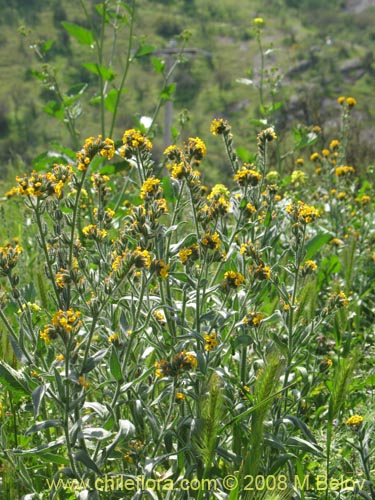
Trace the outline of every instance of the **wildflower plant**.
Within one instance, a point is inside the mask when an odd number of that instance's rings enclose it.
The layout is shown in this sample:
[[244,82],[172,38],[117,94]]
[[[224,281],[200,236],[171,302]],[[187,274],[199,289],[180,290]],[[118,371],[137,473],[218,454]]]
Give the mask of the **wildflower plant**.
[[[371,186],[349,180],[359,172],[346,164],[345,148],[349,117],[356,100],[347,98],[342,104],[343,135],[298,165],[289,183],[269,160],[280,139],[274,127],[268,124],[257,133],[257,145],[248,162],[238,156],[230,122],[217,117],[207,126],[228,158],[229,183],[204,186],[207,148],[203,137],[189,137],[167,147],[160,161],[153,154],[152,133],[135,127],[124,131],[119,140],[102,134],[88,137],[66,161],[18,177],[6,196],[9,204],[21,197],[37,229],[32,244],[39,249],[39,259],[33,284],[22,273],[22,261],[31,266],[22,238],[2,242],[0,249],[0,316],[11,355],[0,361],[0,382],[4,388],[0,401],[0,459],[9,474],[18,474],[13,496],[37,495],[41,498],[73,498],[78,494],[95,497],[99,480],[119,478],[133,481],[132,498],[150,497],[163,499],[254,498],[317,498],[314,477],[310,485],[303,480],[315,472],[334,479],[337,471],[348,471],[348,454],[355,451],[360,458],[350,471],[366,478],[360,493],[366,498],[373,494],[371,460],[373,451],[372,424],[359,415],[373,383],[373,277],[374,245]],[[326,179],[318,196],[300,168],[309,162],[317,177]],[[249,478],[274,477],[274,488],[249,489]],[[207,488],[182,489],[183,481],[210,480]],[[124,497],[120,482],[113,481],[108,498]],[[370,370],[364,385],[359,382],[361,362]],[[265,22],[259,17],[253,21],[259,36]],[[145,480],[162,482],[165,489],[157,489]],[[324,498],[335,498],[336,493],[326,489]],[[304,145],[314,145],[315,134]],[[126,167],[117,170],[117,159]]]

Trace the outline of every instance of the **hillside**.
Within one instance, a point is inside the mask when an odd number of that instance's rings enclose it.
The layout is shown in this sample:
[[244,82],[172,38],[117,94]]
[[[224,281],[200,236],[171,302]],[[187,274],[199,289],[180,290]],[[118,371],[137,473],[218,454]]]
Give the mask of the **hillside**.
[[[208,131],[211,118],[219,115],[228,118],[240,139],[252,148],[259,125],[252,123],[252,119],[266,118],[259,108],[260,56],[252,19],[261,16],[265,21],[261,40],[264,51],[263,95],[265,108],[279,102],[268,115],[269,120],[275,123],[279,133],[297,123],[321,125],[328,140],[337,128],[337,95],[354,95],[360,103],[354,114],[356,135],[352,149],[355,153],[353,161],[365,163],[372,162],[374,133],[371,129],[374,80],[375,1],[333,1],[328,4],[320,0],[276,0],[265,9],[261,1],[203,0],[136,0],[133,48],[145,47],[143,56],[136,57],[130,66],[125,85],[127,91],[121,95],[121,107],[116,118],[115,137],[119,137],[123,130],[133,126],[141,116],[152,116],[163,84],[161,74],[156,71],[156,59],[163,62],[166,48],[175,53],[181,45],[177,35],[185,30],[191,31],[182,63],[177,66],[169,96],[174,98],[173,125],[177,131],[180,113],[185,109],[189,119],[182,135],[201,135],[209,143],[211,161],[220,168],[225,168]],[[97,77],[81,63],[95,63],[95,48],[80,45],[63,27],[62,21],[90,28],[80,2],[46,0],[26,1],[18,0],[9,6],[8,2],[0,2],[3,10],[0,50],[2,77],[0,92],[0,119],[1,167],[29,164],[34,157],[50,147],[51,142],[58,141],[76,149],[61,123],[63,116],[52,104],[56,102],[55,85],[49,76],[54,73],[62,95],[78,84],[88,84],[74,111],[77,116],[76,125],[81,138],[101,132],[98,106],[92,103],[98,93]],[[126,57],[129,25],[120,26],[116,33],[117,47],[111,56],[111,49],[114,32],[108,23],[104,37],[103,65],[108,65],[112,57],[114,77],[108,81],[107,91],[117,88]],[[157,155],[162,153],[164,117],[162,108],[157,118],[156,139]],[[94,27],[99,28],[98,2],[85,0],[84,4]],[[360,138],[363,145],[359,157],[354,143]],[[108,129],[112,114],[107,108],[105,120]],[[122,11],[130,3],[122,2]],[[175,62],[172,54],[168,61]]]

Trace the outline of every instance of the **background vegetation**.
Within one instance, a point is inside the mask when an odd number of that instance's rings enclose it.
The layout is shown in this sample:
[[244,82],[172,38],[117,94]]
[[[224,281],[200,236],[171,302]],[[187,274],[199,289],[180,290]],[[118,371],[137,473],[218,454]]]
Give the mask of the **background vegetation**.
[[[166,58],[155,51],[178,45],[178,35],[187,29],[193,33],[185,48],[198,50],[192,55],[188,53],[174,73],[174,126],[178,128],[179,114],[185,109],[190,117],[185,134],[207,135],[207,119],[219,115],[230,119],[244,145],[253,145],[255,131],[260,127],[251,120],[265,117],[259,108],[258,90],[260,57],[251,19],[259,15],[267,19],[264,36],[265,68],[270,70],[265,105],[271,105],[270,91],[274,92],[273,100],[282,104],[272,115],[280,133],[296,123],[321,125],[327,136],[337,128],[337,95],[356,95],[359,102],[354,118],[355,131],[349,156],[358,157],[358,163],[373,162],[373,132],[369,126],[373,117],[373,108],[364,103],[374,92],[374,70],[375,8],[372,1],[357,2],[309,0],[276,0],[267,3],[267,9],[261,1],[233,0],[138,0],[136,4],[136,19],[133,44],[134,50],[146,43],[145,57],[137,57],[128,75],[127,88],[116,121],[117,134],[131,126],[142,115],[152,115],[163,78],[155,70],[154,57]],[[62,93],[83,82],[88,85],[80,102],[84,112],[76,123],[81,138],[99,132],[98,105],[92,103],[98,93],[96,75],[81,64],[95,61],[95,48],[84,47],[68,34],[62,23],[71,22],[90,27],[79,2],[57,1],[53,0],[29,1],[2,2],[0,49],[0,64],[3,69],[0,93],[0,164],[2,172],[10,165],[28,165],[55,140],[73,146],[61,122],[61,114],[47,103],[56,100],[49,81],[42,82],[47,63],[50,72],[55,72]],[[109,30],[105,33],[103,60],[106,65],[112,59],[114,74],[123,66],[128,40],[126,28],[118,29],[116,53],[110,54],[113,33]],[[155,149],[159,158],[163,147],[163,114],[159,114],[157,122]],[[213,154],[209,171],[218,173],[226,169],[220,154]],[[93,23],[98,27],[101,19],[96,6],[98,2],[86,2]],[[360,137],[362,145],[360,153],[356,145]],[[251,81],[255,84],[239,83],[239,79]],[[60,119],[53,119],[54,112]]]

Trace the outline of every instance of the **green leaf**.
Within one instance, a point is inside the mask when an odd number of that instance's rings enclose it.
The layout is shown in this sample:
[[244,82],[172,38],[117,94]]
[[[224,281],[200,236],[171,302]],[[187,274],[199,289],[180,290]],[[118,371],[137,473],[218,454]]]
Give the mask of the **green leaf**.
[[43,54],[46,54],[50,49],[55,42],[53,39],[49,39],[51,40],[48,40],[41,45],[40,49]]
[[108,456],[108,455],[118,444],[121,441],[129,438],[129,437],[134,435],[136,430],[134,424],[128,420],[119,420],[119,430],[111,444],[108,445],[105,449],[105,455]]
[[73,86],[68,89],[65,94],[64,101],[64,105],[66,106],[70,106],[80,98],[87,89],[88,88],[88,84],[84,83],[80,83]]
[[69,459],[61,455],[59,455],[51,453],[45,453],[39,458],[43,461],[49,463],[53,463],[61,465],[69,465],[70,463]]
[[81,373],[87,373],[93,370],[102,360],[106,355],[108,351],[108,347],[100,350],[86,360],[85,364],[82,366]]
[[8,337],[10,341],[13,351],[16,357],[21,363],[26,364],[27,364],[28,360],[15,337],[9,333],[8,332]]
[[47,389],[47,385],[41,385],[36,388],[32,393],[32,400],[34,408],[34,418],[36,418],[39,416],[40,406],[43,399],[45,395]]
[[122,381],[123,379],[121,368],[121,366],[116,348],[114,347],[116,346],[112,346],[112,349],[109,364],[110,371],[112,375],[116,381]]
[[96,464],[85,450],[79,450],[78,452],[74,454],[74,459],[82,463],[88,468],[92,470],[96,473],[100,475],[101,475],[101,471],[100,470]]
[[255,161],[256,157],[256,155],[252,153],[248,150],[247,149],[242,147],[238,147],[236,150],[236,152],[239,158],[244,162],[248,163],[252,163]]
[[112,434],[113,433],[102,428],[90,427],[88,428],[84,428],[82,432],[82,436],[86,439],[97,440],[103,440],[109,438]]
[[38,171],[45,170],[55,163],[62,163],[66,165],[67,161],[66,157],[52,151],[45,151],[33,159],[32,164],[32,169]]
[[144,44],[139,47],[134,56],[134,58],[139,58],[150,54],[155,51],[155,47],[151,45]]
[[30,391],[27,385],[27,381],[22,373],[14,369],[4,361],[0,361],[0,383],[8,390],[12,393],[21,396],[30,395]]
[[80,44],[85,45],[92,46],[94,42],[94,38],[92,32],[89,30],[73,23],[68,23],[70,22],[63,21],[61,24],[67,32],[77,40]]
[[17,448],[12,450],[12,454],[17,455],[22,455],[26,456],[39,454],[43,454],[45,450],[49,450],[49,449],[61,446],[64,442],[66,437],[62,436],[56,440],[52,441],[47,444],[46,444],[26,450],[22,450]]
[[329,233],[322,233],[317,235],[310,240],[305,244],[305,252],[306,250],[305,260],[310,260],[322,247],[324,245],[329,242],[332,238],[333,236]]
[[157,73],[163,73],[163,72],[165,68],[165,62],[163,59],[155,57],[152,58],[152,63],[154,68]]
[[172,96],[175,91],[176,87],[176,84],[174,83],[169,83],[171,84],[167,84],[163,89],[160,95],[161,99],[168,101],[168,100],[172,100]]
[[33,425],[26,430],[25,435],[29,435],[36,432],[39,432],[45,429],[59,427],[63,425],[63,422],[59,419],[55,419],[57,420],[48,420],[40,422],[37,423]]
[[47,102],[47,104],[43,107],[43,111],[48,114],[60,120],[64,119],[64,108],[63,104],[53,100]]
[[173,203],[175,200],[173,185],[171,180],[172,179],[168,176],[162,178],[161,183],[163,189],[163,193],[166,200],[169,202]]
[[120,91],[116,89],[111,89],[107,94],[104,100],[104,104],[107,110],[111,112],[112,113],[114,113],[119,101],[119,95],[128,91],[129,90],[125,88]]
[[83,63],[82,66],[91,72],[102,78],[106,81],[111,81],[115,78],[115,74],[112,68],[106,68],[105,66],[97,64],[98,63]]

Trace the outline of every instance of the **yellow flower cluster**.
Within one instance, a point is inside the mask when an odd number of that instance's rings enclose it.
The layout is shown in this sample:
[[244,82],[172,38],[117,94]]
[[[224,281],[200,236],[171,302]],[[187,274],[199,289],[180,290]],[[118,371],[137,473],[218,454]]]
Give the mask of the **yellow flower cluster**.
[[194,261],[198,259],[199,257],[199,248],[197,244],[193,244],[188,247],[186,247],[180,250],[178,254],[181,263],[185,265],[190,260]]
[[115,333],[111,334],[108,338],[108,342],[112,344],[114,344],[118,343],[119,339],[119,334]]
[[364,419],[362,416],[358,415],[353,415],[346,420],[345,424],[352,427],[356,427],[362,424],[364,420]]
[[213,119],[211,124],[210,126],[210,130],[213,135],[221,135],[226,134],[230,132],[230,127],[228,121],[223,119],[224,118],[216,118],[214,119]]
[[285,210],[291,215],[293,220],[301,222],[308,224],[315,220],[320,215],[319,210],[312,206],[308,205],[299,200],[297,205],[293,203],[287,205]]
[[269,280],[271,277],[271,271],[270,267],[261,263],[253,270],[254,274],[254,277],[259,280]]
[[52,340],[56,339],[59,334],[63,340],[66,340],[69,335],[75,330],[79,328],[82,324],[80,317],[81,313],[70,308],[66,311],[60,310],[53,315],[51,322],[51,324],[46,325],[40,333],[40,338],[48,344]]
[[292,184],[298,185],[303,184],[307,181],[308,177],[306,173],[304,171],[300,170],[295,170],[292,172],[291,179]]
[[185,146],[186,152],[189,158],[194,160],[198,162],[206,155],[207,151],[206,146],[202,139],[198,138],[200,137],[197,137],[193,138],[189,138],[188,142]]
[[157,377],[169,376],[176,377],[185,371],[188,371],[197,367],[198,366],[198,362],[195,354],[184,350],[174,356],[171,362],[166,360],[162,360],[159,362],[155,362],[155,373]]
[[87,138],[84,143],[83,148],[77,154],[77,168],[81,171],[85,171],[88,167],[95,155],[99,153],[103,157],[107,158],[108,160],[112,159],[115,153],[114,143],[111,139],[107,138],[103,141],[101,135],[98,135],[97,138],[91,137]]
[[154,270],[159,277],[163,278],[167,278],[169,274],[170,264],[166,264],[163,260],[156,260],[152,262],[152,270]]
[[264,315],[260,312],[248,312],[244,318],[243,319],[243,324],[250,327],[259,327],[264,318]]
[[132,257],[133,255],[134,263],[135,267],[140,269],[143,268],[149,268],[151,265],[151,258],[150,253],[146,250],[142,250],[141,247],[137,247],[133,252]]
[[201,240],[201,244],[205,247],[209,249],[218,250],[220,249],[222,243],[219,234],[216,232],[212,234],[208,232],[207,232]]
[[154,178],[155,177],[151,177],[147,179],[146,179],[141,187],[140,196],[143,199],[147,199],[155,197],[158,193],[159,191],[160,179]]
[[224,275],[224,280],[222,284],[223,288],[230,288],[234,289],[239,287],[239,286],[245,282],[245,278],[241,273],[233,271],[226,271]]
[[153,316],[156,321],[162,326],[164,326],[166,323],[166,318],[164,312],[161,310],[157,310],[153,312]]
[[6,197],[8,198],[19,195],[27,196],[46,197],[54,195],[61,199],[65,184],[71,180],[72,170],[72,166],[59,165],[55,164],[53,168],[52,172],[42,173],[37,173],[34,169],[30,175],[16,176],[17,187],[14,187],[6,193]]
[[16,265],[18,260],[19,255],[23,252],[23,248],[19,244],[15,243],[8,243],[4,246],[0,247],[0,275],[7,276]]
[[107,236],[107,232],[105,229],[101,229],[96,226],[98,225],[90,224],[89,225],[82,228],[82,232],[86,238],[91,239],[97,241],[101,241]]
[[138,130],[134,129],[130,129],[124,132],[122,140],[124,145],[120,147],[119,152],[120,156],[130,159],[136,152],[138,150],[141,152],[146,151],[150,151],[152,148],[152,143],[143,133]]
[[335,169],[335,173],[337,177],[342,177],[350,174],[355,173],[355,168],[352,166],[340,166]]
[[217,337],[217,333],[213,333],[215,332],[209,334],[205,334],[204,336],[205,344],[204,348],[206,351],[210,351],[214,349],[217,345],[218,344]]
[[241,186],[257,186],[262,178],[261,174],[254,169],[257,168],[253,165],[244,164],[238,172],[234,176],[234,180]]
[[340,96],[337,100],[340,105],[342,105],[346,104],[349,108],[354,107],[356,104],[357,106],[357,101],[355,98],[351,97]]

